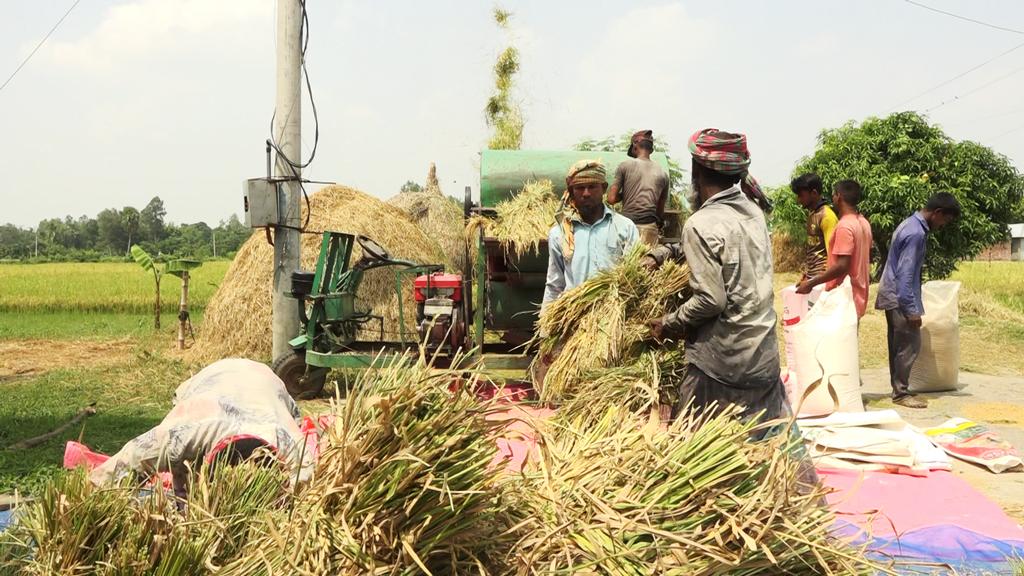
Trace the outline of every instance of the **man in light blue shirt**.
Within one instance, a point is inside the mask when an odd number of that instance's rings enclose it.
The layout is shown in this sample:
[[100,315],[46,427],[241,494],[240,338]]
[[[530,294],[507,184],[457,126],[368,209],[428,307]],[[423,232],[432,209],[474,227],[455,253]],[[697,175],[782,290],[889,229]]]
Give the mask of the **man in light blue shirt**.
[[566,178],[565,208],[556,225],[550,230],[548,238],[549,258],[545,290],[542,303],[542,308],[568,290],[580,284],[601,270],[614,266],[621,258],[625,251],[639,240],[638,228],[631,220],[612,211],[604,203],[604,195],[608,186],[605,167],[600,161],[585,160],[575,164],[570,170]]
[[924,209],[911,215],[898,226],[892,237],[876,300],[876,308],[885,311],[886,318],[890,376],[893,402],[902,406],[912,408],[927,408],[927,402],[914,396],[909,389],[910,374],[921,348],[921,318],[924,313],[921,291],[921,277],[926,254],[927,235],[960,218],[961,208],[955,197],[948,193],[940,192],[930,198]]

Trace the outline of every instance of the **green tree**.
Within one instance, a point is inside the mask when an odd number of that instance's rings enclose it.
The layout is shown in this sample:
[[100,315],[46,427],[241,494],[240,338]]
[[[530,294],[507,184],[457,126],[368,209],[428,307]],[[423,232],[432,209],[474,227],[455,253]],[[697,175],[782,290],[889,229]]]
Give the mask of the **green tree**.
[[110,208],[101,211],[96,217],[98,240],[97,247],[110,253],[119,253],[121,247],[125,246],[126,233],[123,220],[118,210]]
[[[930,236],[925,267],[928,278],[944,278],[954,270],[958,261],[974,257],[985,248],[1006,238],[1009,224],[1024,218],[1024,179],[1008,158],[974,142],[952,140],[940,129],[915,112],[901,112],[882,118],[870,118],[859,124],[851,121],[838,128],[825,130],[820,134],[815,152],[799,162],[793,174],[817,172],[822,178],[826,191],[841,179],[856,179],[865,188],[860,208],[871,224],[879,259],[876,276],[884,266],[893,232],[900,222],[922,206],[932,194],[943,191],[952,193],[960,202],[964,214],[957,223]],[[777,206],[772,225],[792,229],[802,227],[803,211],[786,209],[796,201],[786,187],[775,192]]]
[[225,221],[221,221],[215,230],[217,241],[217,253],[222,256],[225,255],[232,256],[252,234],[253,230],[240,221],[237,215],[233,214]]
[[140,220],[139,224],[140,228],[141,236],[152,243],[157,243],[163,238],[166,212],[163,201],[158,196],[154,196],[140,213]]
[[[689,179],[685,177],[686,172],[677,160],[671,156],[667,142],[655,135],[655,150],[665,153],[668,158],[670,185],[670,195],[675,206],[686,207],[685,194],[690,184]],[[573,148],[578,151],[597,151],[612,152],[616,151],[623,152],[627,151],[630,145],[633,132],[627,132],[617,136],[608,136],[602,139],[586,139],[577,143]]]
[[0,259],[23,259],[28,258],[33,255],[35,236],[32,230],[22,229],[10,223],[0,226]]
[[124,225],[124,229],[127,236],[127,243],[125,251],[125,256],[129,255],[131,246],[134,238],[137,238],[137,234],[139,229],[141,217],[139,212],[135,207],[127,206],[122,209],[121,215]]
[[423,188],[419,184],[412,180],[408,180],[405,184],[402,185],[400,189],[400,193],[408,193],[421,192]]

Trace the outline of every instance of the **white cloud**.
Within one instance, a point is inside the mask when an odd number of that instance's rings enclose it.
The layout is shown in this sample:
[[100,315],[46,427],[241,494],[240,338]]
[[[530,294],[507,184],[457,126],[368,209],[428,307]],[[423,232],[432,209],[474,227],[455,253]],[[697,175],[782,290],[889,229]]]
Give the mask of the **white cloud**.
[[580,90],[574,93],[576,104],[595,101],[593,78],[602,78],[600,102],[612,110],[635,108],[639,97],[666,108],[677,105],[676,97],[683,97],[687,79],[686,66],[698,60],[700,54],[713,50],[714,24],[707,20],[697,19],[689,16],[680,1],[666,4],[636,8],[612,20],[600,43],[584,57],[577,67],[578,86]]
[[55,64],[86,72],[104,72],[116,70],[120,64],[152,61],[154,58],[206,51],[222,56],[234,50],[244,50],[238,40],[248,35],[266,33],[273,20],[273,7],[272,3],[250,0],[143,0],[136,2],[116,5],[108,9],[99,25],[82,38],[50,43],[45,52]]

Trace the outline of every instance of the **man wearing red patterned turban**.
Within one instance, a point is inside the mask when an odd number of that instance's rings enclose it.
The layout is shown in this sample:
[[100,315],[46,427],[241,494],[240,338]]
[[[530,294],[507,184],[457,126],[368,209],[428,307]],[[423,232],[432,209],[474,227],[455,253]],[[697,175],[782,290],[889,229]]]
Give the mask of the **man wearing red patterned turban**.
[[770,206],[760,188],[748,172],[750,159],[745,136],[706,128],[690,138],[694,197],[693,212],[684,225],[681,243],[665,245],[652,250],[645,261],[648,268],[656,269],[668,258],[686,262],[690,267],[692,296],[676,310],[653,322],[651,328],[656,339],[684,337],[688,369],[680,388],[681,406],[691,401],[698,409],[715,405],[720,409],[732,403],[742,409],[742,418],[776,419],[788,413],[780,371],[773,298],[771,245],[765,215]]

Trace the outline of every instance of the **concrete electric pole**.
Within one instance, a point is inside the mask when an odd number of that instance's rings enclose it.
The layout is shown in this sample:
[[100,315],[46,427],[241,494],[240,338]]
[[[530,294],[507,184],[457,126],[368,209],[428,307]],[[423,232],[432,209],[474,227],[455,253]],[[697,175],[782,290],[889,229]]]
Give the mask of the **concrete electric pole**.
[[[282,226],[276,227],[274,237],[274,264],[272,306],[272,354],[275,359],[291,351],[287,342],[297,334],[299,317],[296,301],[286,295],[290,288],[290,274],[300,266],[300,188],[298,179],[301,175],[301,170],[292,166],[279,153],[276,159],[275,176],[289,179],[279,184],[278,204]],[[294,163],[301,163],[301,42],[302,8],[299,0],[277,0],[277,88],[273,135],[280,150]]]

